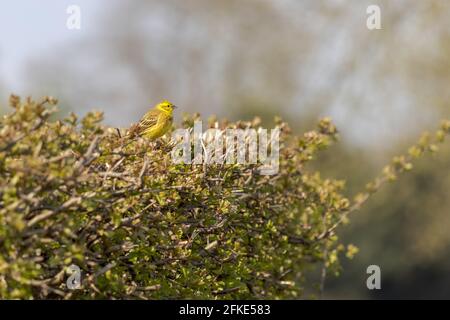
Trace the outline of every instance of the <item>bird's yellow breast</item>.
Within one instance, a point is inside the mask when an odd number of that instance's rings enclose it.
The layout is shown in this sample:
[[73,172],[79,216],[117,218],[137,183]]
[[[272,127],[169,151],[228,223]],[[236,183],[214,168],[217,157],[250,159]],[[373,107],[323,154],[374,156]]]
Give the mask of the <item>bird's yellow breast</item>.
[[162,112],[158,115],[158,119],[155,125],[148,128],[143,132],[143,136],[150,139],[155,139],[160,137],[164,135],[171,128],[172,122],[172,115],[167,114],[167,113]]

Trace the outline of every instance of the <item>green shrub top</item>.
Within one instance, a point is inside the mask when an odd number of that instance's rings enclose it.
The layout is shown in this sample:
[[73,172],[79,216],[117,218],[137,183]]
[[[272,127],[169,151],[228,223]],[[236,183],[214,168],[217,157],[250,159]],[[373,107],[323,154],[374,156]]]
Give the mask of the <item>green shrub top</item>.
[[[276,176],[258,175],[258,165],[200,165],[174,164],[170,157],[171,144],[166,140],[151,142],[141,139],[125,143],[115,130],[101,124],[102,113],[88,113],[80,122],[74,114],[63,120],[51,120],[56,102],[52,97],[36,102],[12,96],[10,100],[13,112],[3,117],[0,123],[0,298],[135,298],[150,299],[207,298],[302,298],[309,280],[307,271],[321,269],[338,271],[338,252],[345,250],[335,234],[336,227],[345,221],[348,213],[358,208],[384,181],[395,178],[398,173],[411,168],[410,159],[436,147],[430,141],[422,141],[411,149],[408,157],[399,157],[353,202],[341,195],[345,182],[322,178],[318,172],[310,172],[306,166],[316,153],[336,138],[337,131],[328,119],[321,120],[317,129],[298,137],[292,135],[286,123],[275,122],[280,129],[280,170]],[[81,288],[73,290],[67,289],[68,268],[73,263],[81,268]],[[259,126],[256,121],[231,123],[211,121],[211,127],[228,128],[235,127],[246,128]],[[439,132],[441,140],[450,132],[447,121]],[[185,118],[182,125],[189,128],[195,118]],[[350,257],[357,250],[349,245],[346,252]]]

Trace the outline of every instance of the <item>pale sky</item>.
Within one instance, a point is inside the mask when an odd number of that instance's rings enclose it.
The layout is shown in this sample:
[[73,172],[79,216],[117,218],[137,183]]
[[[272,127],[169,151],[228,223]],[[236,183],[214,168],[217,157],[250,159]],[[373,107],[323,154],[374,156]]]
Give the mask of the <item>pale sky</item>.
[[[110,5],[111,1],[101,0],[38,0],[20,0],[8,1],[2,0],[0,5],[0,82],[9,92],[21,90],[21,79],[25,76],[23,67],[28,59],[41,53],[50,52],[56,46],[67,44],[95,31],[98,20],[102,13],[107,10]],[[78,5],[81,10],[81,30],[69,30],[66,26],[66,22],[69,15],[66,11],[69,5]]]

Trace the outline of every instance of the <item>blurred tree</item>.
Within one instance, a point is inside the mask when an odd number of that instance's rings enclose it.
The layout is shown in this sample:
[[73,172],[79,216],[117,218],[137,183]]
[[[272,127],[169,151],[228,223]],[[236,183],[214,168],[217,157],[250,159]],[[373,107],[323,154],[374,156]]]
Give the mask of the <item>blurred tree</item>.
[[[100,102],[108,111],[109,118],[126,125],[151,103],[169,97],[182,107],[184,111],[198,111],[227,114],[229,109],[239,105],[241,100],[256,97],[276,109],[286,106],[292,107],[297,74],[303,54],[299,48],[306,47],[307,39],[304,31],[295,27],[293,21],[285,18],[285,12],[269,1],[214,1],[198,0],[180,1],[172,0],[163,2],[152,0],[117,3],[104,19],[104,28],[91,39],[76,46],[76,52],[73,47],[63,49],[64,62],[49,56],[47,61],[38,59],[31,66],[32,74],[31,87],[36,88],[36,83],[40,83],[40,88],[61,88],[62,94],[75,104],[90,107],[86,103]],[[83,80],[88,77],[96,81],[87,82]],[[63,82],[59,75],[65,75]]]
[[426,1],[381,1],[383,30],[371,31],[366,28],[366,8],[371,2],[367,0],[348,3],[331,1],[257,0],[237,1],[177,0],[150,1],[109,2],[99,30],[88,32],[84,40],[37,57],[27,68],[27,78],[30,82],[30,91],[38,95],[56,92],[71,104],[87,109],[94,107],[105,109],[107,121],[120,125],[127,125],[138,118],[148,106],[163,98],[171,98],[186,111],[199,111],[208,115],[213,113],[228,116],[249,101],[261,101],[261,111],[267,107],[295,117],[314,116],[331,113],[346,139],[364,146],[375,145],[383,150],[388,140],[394,144],[402,139],[395,128],[401,127],[405,134],[413,134],[435,122],[439,115],[432,106],[442,105],[446,98],[443,85],[446,81],[447,55],[440,48],[448,43],[448,23],[446,17],[450,6],[438,0]]
[[[448,149],[430,162],[420,161],[412,173],[401,178],[398,184],[390,186],[374,197],[368,206],[359,213],[351,217],[351,223],[341,230],[344,241],[351,242],[359,246],[360,252],[353,261],[344,263],[341,277],[335,279],[328,283],[328,294],[335,297],[422,298],[448,298],[450,278],[445,270],[450,263],[449,251],[450,247],[450,237],[448,230],[450,223],[450,204],[447,196],[450,185],[450,176],[447,171],[450,158],[450,149]],[[371,292],[365,287],[366,267],[372,264],[378,264],[382,270],[383,283],[381,292]],[[369,168],[361,162],[358,171]]]

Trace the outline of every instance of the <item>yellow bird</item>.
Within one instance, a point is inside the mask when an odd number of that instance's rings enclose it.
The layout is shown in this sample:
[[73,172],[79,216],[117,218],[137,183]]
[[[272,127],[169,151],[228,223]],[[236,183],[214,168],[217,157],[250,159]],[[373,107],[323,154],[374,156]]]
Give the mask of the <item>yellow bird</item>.
[[156,105],[156,106],[145,114],[139,123],[131,127],[129,131],[129,136],[133,137],[138,136],[146,138],[152,140],[156,139],[162,136],[171,128],[173,121],[173,110],[177,107],[169,101],[165,100]]

